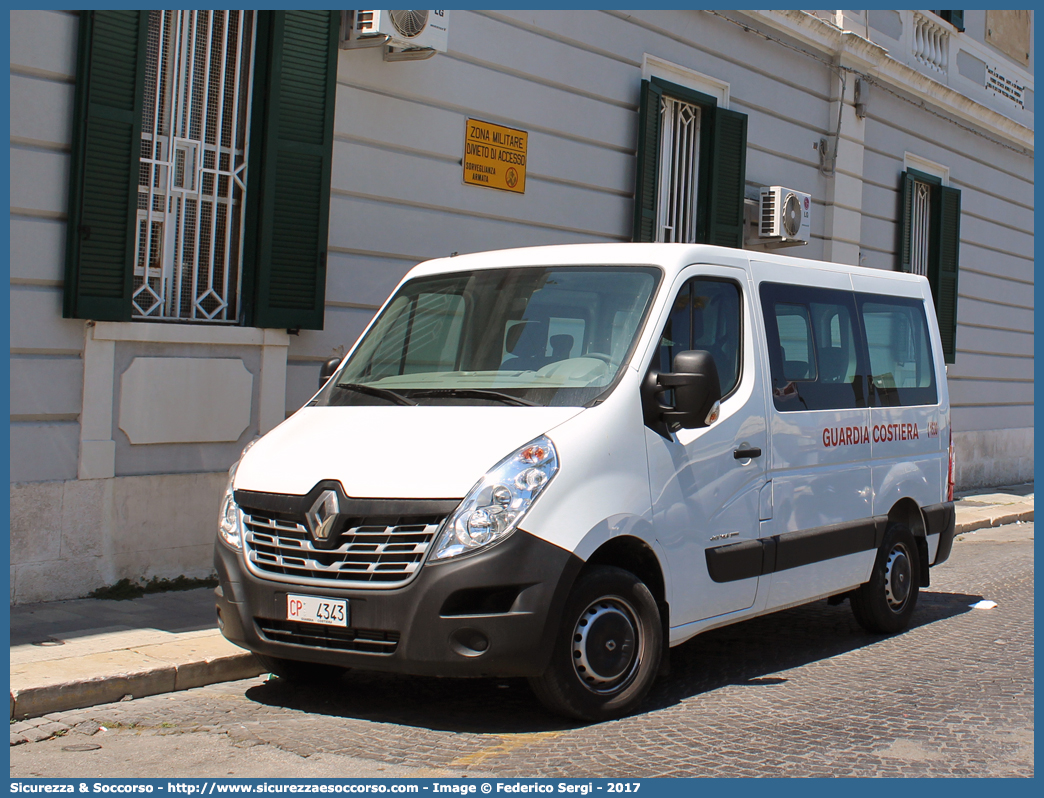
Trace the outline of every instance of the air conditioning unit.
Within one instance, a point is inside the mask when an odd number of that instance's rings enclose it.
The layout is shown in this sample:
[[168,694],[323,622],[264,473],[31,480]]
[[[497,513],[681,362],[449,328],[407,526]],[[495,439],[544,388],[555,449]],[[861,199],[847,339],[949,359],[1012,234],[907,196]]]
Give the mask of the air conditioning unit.
[[405,51],[420,50],[443,52],[447,51],[448,35],[448,10],[358,10],[345,12],[340,45],[347,49],[385,44]]
[[767,186],[760,189],[760,216],[759,235],[760,243],[808,243],[810,236],[811,198],[809,194],[780,186]]

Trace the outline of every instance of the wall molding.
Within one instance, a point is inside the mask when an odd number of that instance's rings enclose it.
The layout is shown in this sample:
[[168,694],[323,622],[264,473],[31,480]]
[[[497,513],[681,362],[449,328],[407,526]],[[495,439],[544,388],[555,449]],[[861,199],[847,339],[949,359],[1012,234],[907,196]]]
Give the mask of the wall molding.
[[1033,153],[1035,131],[993,110],[905,64],[889,56],[885,48],[852,31],[845,31],[805,11],[787,10],[783,11],[744,11],[743,15],[789,36],[831,58],[844,56],[850,59],[846,65],[859,70],[952,114],[960,120],[972,123],[1024,148]]
[[[88,322],[85,327],[83,403],[80,416],[81,434],[78,464],[78,480],[111,478],[115,476],[115,441],[113,437],[113,414],[119,398],[115,370],[115,346],[119,342],[196,345],[201,346],[199,358],[211,357],[210,346],[245,346],[262,350],[258,415],[260,434],[265,434],[284,420],[286,415],[286,363],[290,336],[284,330],[136,322]],[[246,409],[248,419],[251,408]]]

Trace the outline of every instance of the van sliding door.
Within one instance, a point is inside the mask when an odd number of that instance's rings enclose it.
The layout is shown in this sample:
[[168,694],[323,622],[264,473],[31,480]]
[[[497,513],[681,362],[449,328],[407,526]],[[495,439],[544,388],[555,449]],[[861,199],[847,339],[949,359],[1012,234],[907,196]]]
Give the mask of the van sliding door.
[[849,274],[755,262],[752,266],[758,289],[768,348],[771,393],[769,419],[773,448],[769,475],[772,482],[772,518],[762,523],[761,537],[766,549],[765,576],[769,578],[767,607],[779,607],[851,587],[867,580],[876,552],[870,472],[870,418],[866,354]]
[[[870,278],[859,276],[853,279],[862,324],[867,341],[873,397],[870,426],[875,515],[886,515],[895,504],[906,497],[921,507],[936,505],[944,500],[948,464],[949,408],[940,403],[939,381],[945,378],[945,373],[937,374],[942,352],[934,353],[927,313],[931,308],[931,298],[922,294],[922,283],[889,284],[887,294],[878,293],[881,287]],[[934,561],[939,535],[928,535],[929,561]]]

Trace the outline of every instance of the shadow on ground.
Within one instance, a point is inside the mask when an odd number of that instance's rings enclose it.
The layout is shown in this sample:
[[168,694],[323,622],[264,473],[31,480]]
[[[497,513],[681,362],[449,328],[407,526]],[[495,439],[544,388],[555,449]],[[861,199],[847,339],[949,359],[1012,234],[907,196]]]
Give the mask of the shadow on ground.
[[[303,687],[274,678],[247,690],[247,698],[262,704],[291,708],[307,712],[455,732],[478,733],[529,733],[576,728],[579,724],[553,716],[541,707],[523,679],[446,679],[351,671],[335,683]],[[769,686],[787,681],[781,672],[872,645],[885,637],[866,633],[855,622],[847,603],[833,606],[822,601],[707,632],[671,650],[670,674],[660,678],[640,711],[646,712],[667,707],[691,697],[729,685]],[[980,596],[922,591],[910,630],[965,613]]]

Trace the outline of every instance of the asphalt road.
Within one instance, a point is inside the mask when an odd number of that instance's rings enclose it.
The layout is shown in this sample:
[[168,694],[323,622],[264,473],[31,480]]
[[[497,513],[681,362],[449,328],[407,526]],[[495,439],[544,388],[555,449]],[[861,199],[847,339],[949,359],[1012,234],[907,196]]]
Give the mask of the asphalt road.
[[[259,678],[54,715],[73,729],[64,736],[11,748],[11,776],[425,776],[448,775],[532,777],[627,776],[1033,776],[1033,523],[980,531],[958,540],[949,562],[932,571],[932,587],[923,590],[911,629],[894,637],[868,635],[857,626],[848,607],[820,602],[707,633],[672,651],[672,672],[657,683],[641,714],[609,723],[575,726],[543,712],[522,680],[440,680],[350,673],[336,686],[306,689]],[[998,603],[994,609],[971,609],[982,598]],[[101,746],[89,751],[65,750],[86,743]]]

